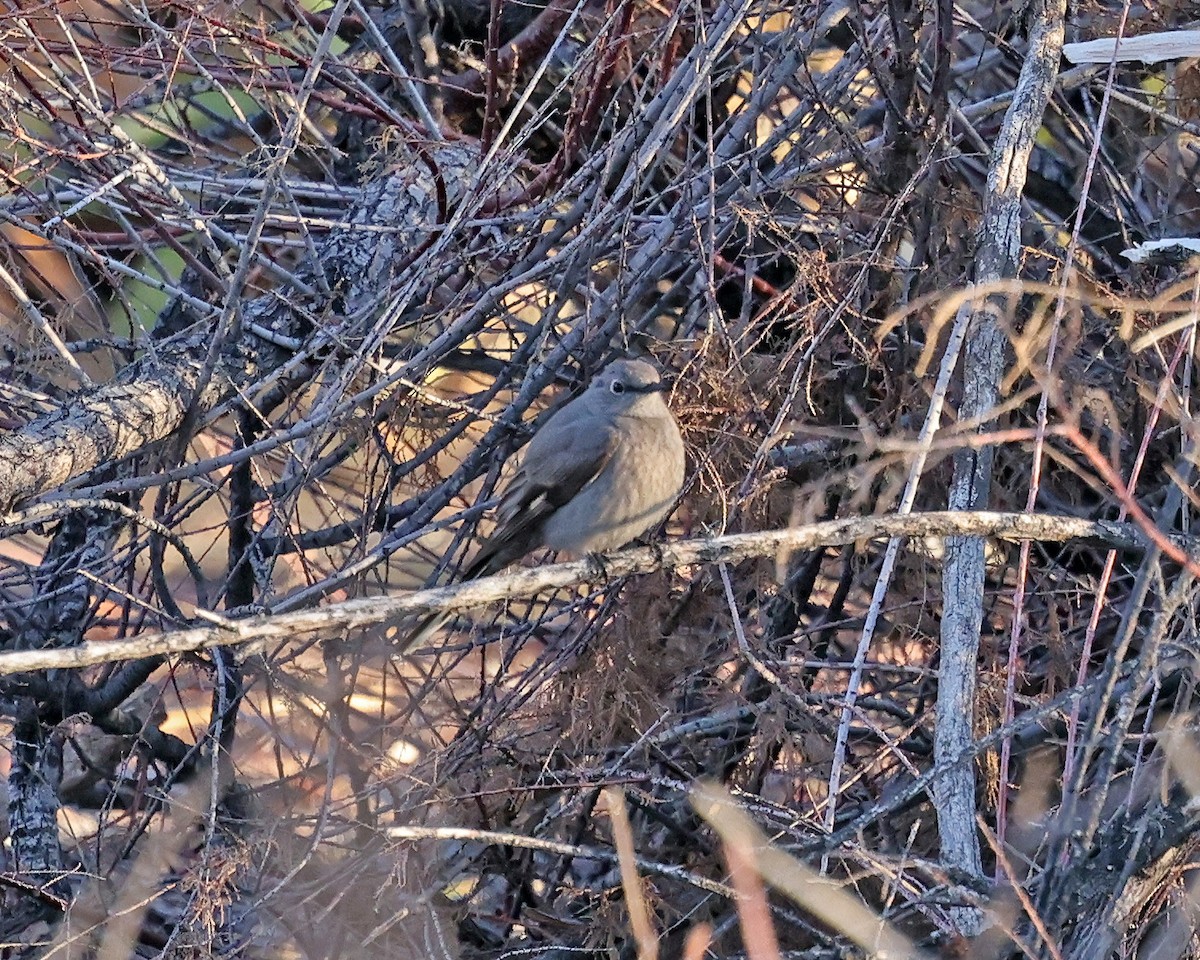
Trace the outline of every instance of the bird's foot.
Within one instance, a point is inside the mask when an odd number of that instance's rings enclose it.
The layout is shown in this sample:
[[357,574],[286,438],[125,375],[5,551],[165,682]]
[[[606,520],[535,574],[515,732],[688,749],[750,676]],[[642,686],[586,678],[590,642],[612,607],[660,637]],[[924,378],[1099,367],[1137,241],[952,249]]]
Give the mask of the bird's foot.
[[596,552],[588,552],[585,557],[587,565],[587,575],[589,579],[607,581],[609,576],[604,554]]

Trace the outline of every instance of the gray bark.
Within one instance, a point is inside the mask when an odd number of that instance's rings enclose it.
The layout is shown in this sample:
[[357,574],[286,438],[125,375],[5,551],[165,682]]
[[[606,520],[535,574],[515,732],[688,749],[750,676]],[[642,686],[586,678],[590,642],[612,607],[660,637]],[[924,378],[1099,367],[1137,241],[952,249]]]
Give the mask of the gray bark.
[[[977,257],[976,283],[985,284],[1017,275],[1020,244],[1021,200],[1029,159],[1056,78],[1064,35],[1065,0],[1041,0],[1032,12],[1029,48],[1018,82],[1018,87],[993,150]],[[985,584],[985,543],[978,537],[947,538],[943,579],[944,597],[934,754],[939,763],[960,755],[973,738],[977,663]],[[963,360],[963,395],[958,420],[978,422],[978,429],[989,428],[1004,368],[1005,332],[998,320],[998,306],[984,302],[972,318]],[[975,877],[982,872],[976,817],[974,767],[968,763],[949,773],[938,789],[938,821],[944,863]],[[955,454],[953,482],[948,501],[950,510],[986,509],[991,486],[993,452],[991,446],[964,447]],[[962,910],[960,920],[962,933],[978,933],[982,919],[977,910]]]

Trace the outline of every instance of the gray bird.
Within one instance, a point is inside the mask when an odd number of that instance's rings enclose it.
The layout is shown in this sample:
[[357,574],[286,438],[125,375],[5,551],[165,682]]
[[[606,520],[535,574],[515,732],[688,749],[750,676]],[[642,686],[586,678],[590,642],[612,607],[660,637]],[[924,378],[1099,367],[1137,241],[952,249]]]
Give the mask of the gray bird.
[[[663,397],[664,384],[654,366],[642,360],[617,360],[604,369],[582,394],[553,414],[531,439],[519,468],[505,489],[497,509],[495,530],[463,575],[464,580],[492,574],[535,549],[546,547],[575,554],[609,551],[632,541],[668,515],[684,482],[685,456],[680,430]],[[435,613],[426,618],[403,645],[406,652],[424,641],[447,617]]]

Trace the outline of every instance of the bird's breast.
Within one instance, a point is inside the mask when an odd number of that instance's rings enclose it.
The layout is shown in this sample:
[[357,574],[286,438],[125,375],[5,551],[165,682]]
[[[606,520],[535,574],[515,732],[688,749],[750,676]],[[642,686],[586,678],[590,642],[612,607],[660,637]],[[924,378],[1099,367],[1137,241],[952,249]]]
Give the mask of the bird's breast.
[[670,421],[669,429],[653,428],[628,430],[604,469],[571,500],[547,519],[543,532],[546,545],[554,549],[577,554],[612,550],[629,542],[647,531],[667,515],[682,485],[684,477],[684,449],[677,427]]

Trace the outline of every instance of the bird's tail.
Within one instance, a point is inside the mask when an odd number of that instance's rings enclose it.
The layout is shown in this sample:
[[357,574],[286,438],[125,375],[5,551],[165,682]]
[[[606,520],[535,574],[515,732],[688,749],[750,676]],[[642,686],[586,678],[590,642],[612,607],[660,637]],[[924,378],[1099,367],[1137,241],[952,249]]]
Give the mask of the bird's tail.
[[[509,523],[485,542],[466,570],[458,578],[458,582],[470,581],[496,573],[524,555],[536,542],[545,508],[537,508],[522,514],[522,523]],[[409,634],[396,646],[400,655],[407,656],[427,642],[432,635],[452,618],[451,614],[436,612],[425,616]]]
[[[509,544],[499,543],[487,543],[467,569],[458,577],[458,582],[466,582],[495,573],[509,563],[514,557],[510,555]],[[397,644],[397,653],[401,656],[408,656],[426,644],[435,633],[452,619],[452,615],[441,611],[435,611],[422,618],[408,635]]]
[[396,653],[400,656],[409,656],[425,645],[431,637],[435,633],[451,619],[451,615],[441,611],[437,611],[427,615],[419,621],[416,627],[411,631],[397,644]]

